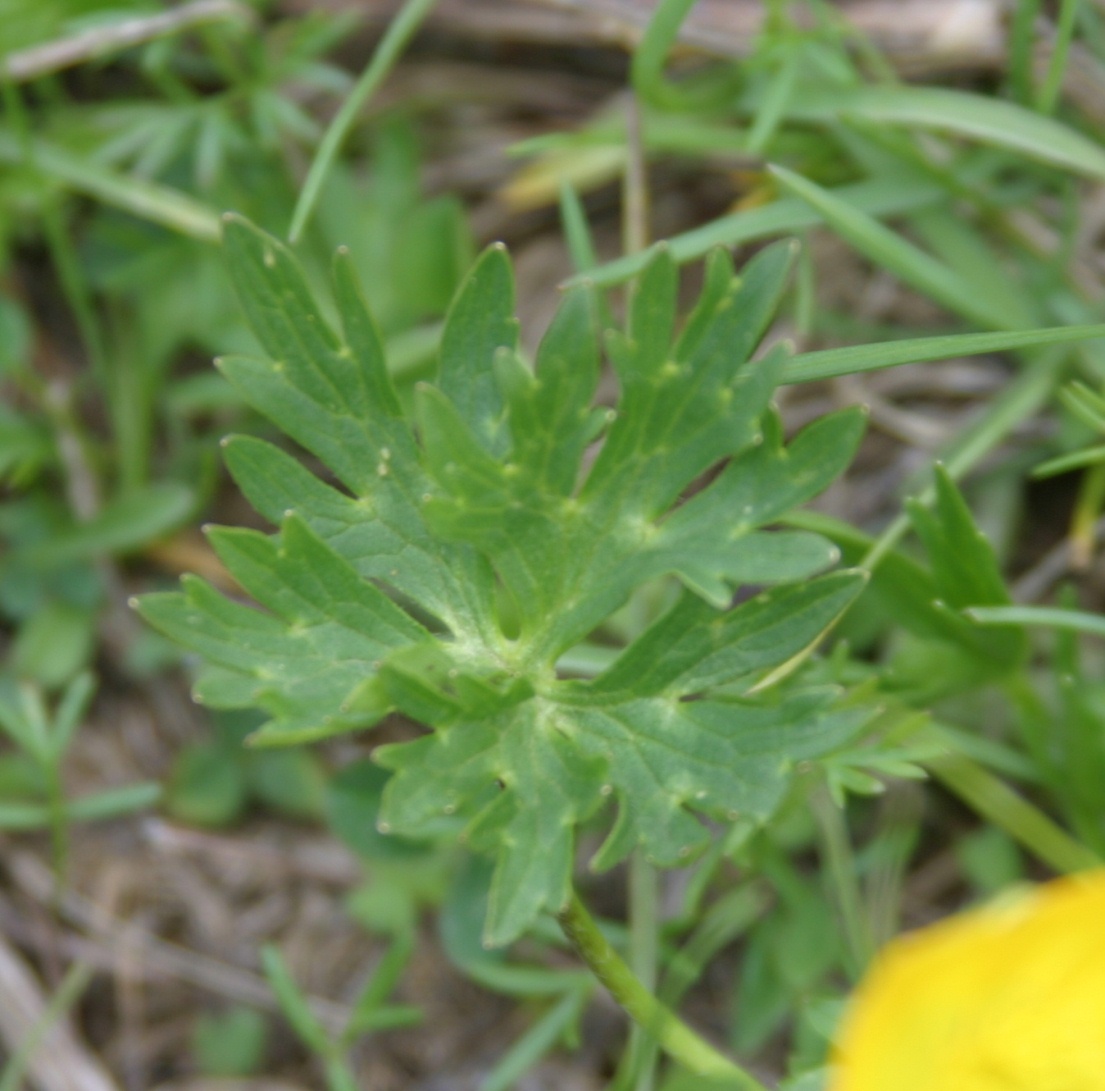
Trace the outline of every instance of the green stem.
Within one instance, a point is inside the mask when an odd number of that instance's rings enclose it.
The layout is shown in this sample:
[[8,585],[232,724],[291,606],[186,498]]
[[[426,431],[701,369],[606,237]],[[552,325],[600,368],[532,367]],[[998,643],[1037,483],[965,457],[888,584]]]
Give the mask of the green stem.
[[1074,32],[1079,0],[1063,0],[1060,11],[1052,55],[1044,81],[1037,98],[1037,109],[1044,114],[1052,114],[1056,108],[1061,90],[1069,56],[1069,52]]
[[390,71],[405,47],[437,0],[407,0],[382,37],[370,61],[329,126],[312,163],[295,207],[289,232],[289,241],[296,242],[301,235],[318,199],[330,168],[360,111]]
[[0,1076],[0,1091],[18,1091],[31,1064],[52,1028],[79,999],[91,981],[94,971],[87,963],[76,963],[69,970],[50,1000],[43,1014],[11,1055]]
[[1032,56],[1035,34],[1035,22],[1040,12],[1042,0],[1019,0],[1013,13],[1008,38],[1008,68],[1011,87],[1015,100],[1024,106],[1030,106],[1034,96],[1034,83],[1032,69]]
[[52,765],[44,770],[46,779],[47,801],[51,838],[51,853],[54,878],[54,892],[53,899],[55,909],[59,909],[64,888],[68,864],[69,840],[68,819],[65,796],[58,765],[56,760]]
[[327,1091],[358,1091],[358,1084],[346,1060],[338,1052],[324,1059],[324,1066]]
[[[658,915],[656,870],[638,850],[631,857],[629,863],[629,967],[644,987],[652,993],[656,989],[658,962]],[[622,1066],[626,1076],[626,1086],[638,1091],[651,1091],[654,1081],[654,1057],[653,1040],[643,1028],[635,1024],[632,1028]]]
[[623,247],[627,254],[637,253],[648,247],[648,193],[644,147],[642,114],[639,101],[635,95],[628,101],[626,116],[626,140],[627,150],[625,170],[623,178],[623,213],[622,217]]
[[668,80],[664,73],[668,52],[677,42],[680,28],[697,0],[660,0],[654,10],[648,26],[633,56],[631,74],[633,87],[646,103],[666,109],[693,112],[715,109],[728,105],[739,91],[742,82],[739,70],[735,65],[725,65],[690,80],[679,83]]
[[558,915],[559,923],[567,938],[598,979],[633,1020],[656,1039],[667,1054],[692,1074],[727,1080],[739,1091],[767,1091],[762,1084],[693,1031],[644,987],[602,934],[578,896],[573,892],[570,902]]
[[1057,872],[1068,873],[1101,866],[1102,861],[1096,854],[1075,839],[1036,807],[1008,787],[1003,781],[961,754],[950,753],[941,757],[928,760],[925,764],[950,790],[965,802],[977,813],[1002,829]]
[[1084,475],[1076,502],[1071,525],[1070,538],[1073,567],[1087,567],[1091,561],[1095,540],[1095,527],[1105,503],[1105,464],[1099,464],[1088,469]]

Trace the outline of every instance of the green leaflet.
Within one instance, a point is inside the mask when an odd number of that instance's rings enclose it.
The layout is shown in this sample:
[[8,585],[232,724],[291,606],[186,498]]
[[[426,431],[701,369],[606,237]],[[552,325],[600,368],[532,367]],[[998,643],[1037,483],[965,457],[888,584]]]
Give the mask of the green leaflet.
[[992,547],[982,532],[976,527],[967,504],[944,468],[938,465],[935,476],[936,499],[932,511],[913,500],[907,504],[909,516],[930,560],[932,590],[931,611],[937,626],[943,628],[942,638],[958,645],[959,654],[971,656],[978,674],[1000,675],[1022,663],[1027,653],[1027,641],[1024,633],[1015,629],[980,630],[960,612],[969,607],[1008,606],[1012,603]]
[[[391,382],[380,343],[343,254],[335,263],[335,302],[342,330],[329,326],[286,247],[234,216],[224,226],[232,278],[268,359],[225,359],[219,365],[248,401],[327,467],[336,483],[326,483],[269,442],[234,436],[224,445],[227,463],[249,500],[280,531],[212,530],[211,540],[228,569],[260,608],[232,600],[190,577],[180,593],[145,596],[143,616],[202,658],[196,696],[217,706],[262,708],[270,717],[256,741],[288,744],[366,726],[395,710],[431,729],[413,742],[381,747],[376,756],[392,773],[381,807],[381,829],[423,838],[460,825],[469,845],[496,858],[485,938],[498,945],[521,935],[540,911],[560,908],[569,895],[577,825],[609,809],[613,828],[592,865],[608,867],[637,846],[662,866],[685,862],[709,839],[701,818],[765,820],[784,794],[794,764],[847,742],[864,722],[826,690],[750,696],[757,683],[817,641],[859,594],[865,578],[855,571],[820,575],[839,558],[835,546],[816,533],[769,528],[829,484],[851,458],[863,428],[862,414],[847,410],[811,425],[787,446],[769,400],[787,359],[781,347],[752,360],[785,284],[793,250],[787,243],[765,249],[737,277],[723,252],[711,257],[698,305],[677,333],[675,264],[658,248],[632,292],[627,329],[604,342],[622,391],[615,408],[595,407],[602,352],[595,301],[586,287],[568,293],[530,365],[518,352],[510,260],[500,247],[483,254],[454,301],[442,336],[439,378],[416,388],[409,417]],[[587,682],[557,677],[556,660],[587,637],[643,583],[673,575],[685,586],[681,598],[597,677]],[[496,609],[505,593],[518,630],[502,631]],[[689,499],[680,495],[720,462],[724,467]],[[749,583],[765,589],[734,608],[734,592]]]

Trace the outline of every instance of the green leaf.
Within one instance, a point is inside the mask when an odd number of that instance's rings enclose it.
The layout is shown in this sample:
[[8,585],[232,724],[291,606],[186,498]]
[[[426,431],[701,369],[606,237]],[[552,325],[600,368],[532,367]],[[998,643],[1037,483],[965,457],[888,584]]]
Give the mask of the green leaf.
[[44,829],[49,828],[51,821],[50,810],[43,804],[11,802],[0,802],[0,830],[17,831]]
[[[835,413],[787,442],[769,402],[787,357],[783,347],[757,352],[785,286],[794,247],[769,246],[738,275],[723,252],[711,257],[698,303],[680,330],[676,321],[677,274],[670,254],[658,247],[630,298],[627,328],[606,343],[621,391],[614,407],[594,406],[601,362],[595,299],[585,286],[567,294],[530,364],[517,351],[509,261],[500,249],[486,252],[462,287],[443,332],[440,375],[417,386],[409,414],[396,396],[346,256],[334,266],[339,332],[328,324],[287,248],[234,217],[226,224],[226,247],[234,281],[268,360],[224,359],[222,369],[246,399],[324,464],[324,481],[273,445],[240,436],[226,444],[227,461],[244,492],[278,532],[213,529],[210,541],[256,608],[186,577],[180,594],[145,596],[143,616],[204,659],[196,695],[217,706],[262,708],[270,717],[253,741],[286,744],[367,726],[395,710],[428,728],[415,740],[378,748],[373,757],[392,772],[376,814],[374,782],[331,811],[341,823],[372,821],[379,834],[429,841],[451,832],[496,861],[488,901],[485,941],[503,945],[569,899],[578,825],[601,815],[611,831],[593,866],[608,867],[637,846],[664,866],[687,862],[711,837],[705,821],[764,822],[783,798],[796,763],[847,744],[865,720],[862,712],[838,708],[836,691],[770,686],[780,667],[808,654],[862,590],[862,573],[819,574],[836,563],[837,548],[818,533],[776,527],[783,517],[826,487],[850,460],[863,429],[862,413]],[[684,587],[675,605],[590,682],[561,678],[556,663],[603,624],[641,585],[674,576]],[[376,839],[353,837],[362,850],[380,856]]]
[[1019,665],[1027,653],[1027,642],[1023,633],[1014,629],[980,631],[959,612],[969,607],[1009,606],[1012,601],[1003,579],[992,547],[975,525],[966,503],[944,468],[939,465],[936,470],[936,502],[931,510],[915,501],[907,503],[910,518],[930,560],[936,596],[931,605],[964,650],[970,651],[980,666],[999,672]]
[[128,815],[155,805],[162,796],[161,784],[155,782],[139,782],[113,789],[107,789],[80,797],[68,802],[66,809],[67,817],[73,821],[90,821],[110,819]]
[[940,593],[950,606],[961,608],[971,605],[1003,605],[1011,602],[992,547],[984,535],[975,525],[968,506],[944,467],[937,465],[935,472],[936,499],[932,510],[914,500],[907,504],[911,520],[927,552]]
[[159,483],[129,492],[107,505],[89,521],[74,525],[26,551],[25,560],[41,568],[51,568],[108,554],[125,554],[174,529],[190,514],[194,501],[192,490],[182,485],[167,483]]
[[682,697],[744,677],[749,679],[749,688],[758,673],[790,659],[831,626],[856,597],[866,581],[862,573],[842,572],[803,584],[767,591],[721,616],[700,599],[689,593],[644,633],[604,672],[591,682],[575,686],[581,695],[639,693],[672,695]]
[[[65,820],[71,822],[104,820],[128,815],[156,804],[161,794],[161,786],[154,782],[143,782],[118,788],[91,793],[66,802]],[[45,804],[4,802],[0,804],[0,829],[25,830],[49,828],[54,820],[51,810]]]
[[[796,197],[784,197],[769,203],[721,217],[702,226],[672,237],[663,244],[678,264],[702,258],[718,246],[731,246],[795,233],[822,222],[822,217],[809,203]],[[834,197],[876,218],[897,216],[947,200],[947,191],[941,184],[919,174],[907,175],[896,172],[830,189]],[[625,256],[568,279],[568,286],[587,281],[599,286],[608,286],[624,282],[642,273],[652,259],[652,251]]]
[[88,663],[95,645],[96,612],[59,601],[53,601],[33,615],[20,629],[12,648],[12,666],[19,677],[30,679],[49,689],[62,686]]
[[769,169],[785,189],[809,203],[840,236],[876,264],[952,311],[982,325],[999,329],[1016,328],[1018,317],[1006,308],[996,308],[973,291],[971,283],[949,266],[927,253],[864,211],[842,200],[830,191],[783,167],[773,166]]
[[1068,609],[1009,605],[1011,606],[993,606],[969,608],[966,612],[968,617],[980,624],[990,626],[1040,626],[1100,636],[1105,635],[1105,617],[1083,611]]
[[328,780],[324,798],[324,807],[329,828],[352,850],[369,860],[396,858],[400,860],[425,853],[427,846],[395,836],[384,836],[377,829],[381,797],[388,777],[387,772],[366,758],[346,766]]
[[[336,545],[363,575],[382,579],[454,630],[489,630],[491,579],[480,559],[471,551],[434,539],[421,516],[421,498],[429,489],[410,426],[399,415],[398,402],[385,367],[382,349],[354,285],[348,263],[338,262],[338,296],[347,343],[343,343],[328,326],[311,297],[302,272],[287,248],[240,219],[228,218],[225,233],[228,262],[245,309],[271,361],[225,358],[219,365],[246,400],[322,460],[354,497],[360,509],[354,524],[377,523],[388,544],[380,551],[370,539],[367,556],[356,533]],[[263,482],[242,483],[247,493],[264,490]]]
[[304,750],[262,750],[249,754],[245,769],[249,791],[253,797],[276,813],[299,819],[315,819],[321,815],[325,785],[325,772],[314,755]]
[[[645,335],[656,331],[651,321],[636,315],[652,305],[651,292],[643,290],[635,299],[629,334],[609,347],[623,388],[617,416],[580,496],[585,501],[599,496],[618,505],[619,513],[651,519],[671,503],[688,481],[722,458],[735,454],[755,438],[757,422],[777,381],[783,357],[776,353],[754,365],[748,362],[778,304],[796,248],[788,242],[763,250],[737,280],[725,251],[715,251],[707,268],[706,286],[673,351],[666,354],[664,342]],[[671,262],[663,250],[655,260],[662,266]],[[658,299],[658,305],[668,311],[672,303]]]
[[840,552],[822,536],[805,533],[764,533],[756,530],[821,492],[850,463],[863,432],[865,413],[854,408],[813,423],[784,450],[780,424],[774,412],[765,414],[763,440],[735,457],[718,479],[668,518],[649,548],[652,555],[667,557],[668,570],[678,574],[685,584],[720,609],[727,606],[731,597],[729,586],[734,583],[771,583],[808,577],[838,561]]
[[567,993],[535,1022],[502,1056],[480,1085],[481,1091],[506,1091],[517,1084],[528,1070],[534,1067],[547,1052],[579,1022],[590,994],[590,988],[582,987]]
[[261,951],[261,959],[266,979],[276,998],[283,1014],[301,1041],[318,1056],[328,1057],[332,1051],[326,1030],[311,1010],[307,999],[296,983],[279,949],[272,945],[265,945]]
[[486,363],[501,351],[512,352],[516,349],[518,324],[514,314],[514,289],[512,271],[505,247],[498,244],[487,249],[466,277],[449,312],[440,348],[440,388],[482,444],[493,453],[501,453],[504,446],[502,393]]
[[177,190],[131,175],[122,174],[103,166],[86,154],[80,154],[41,140],[32,141],[29,149],[26,141],[11,131],[0,130],[0,161],[10,165],[25,163],[29,155],[38,171],[77,192],[143,219],[205,242],[214,241],[218,235],[218,215],[211,208]]
[[201,1014],[194,1027],[192,1035],[192,1048],[198,1067],[203,1074],[218,1077],[244,1077],[255,1073],[262,1063],[266,1045],[268,1027],[265,1018],[253,1009],[237,1006],[217,1015],[208,1013]]
[[857,118],[880,124],[897,124],[946,132],[979,140],[1091,178],[1105,178],[1105,154],[1098,144],[1066,125],[1002,99],[938,87],[859,87],[826,91],[792,101],[790,115],[803,120],[827,120],[831,118]]
[[949,335],[816,351],[793,356],[784,366],[782,381],[788,383],[807,382],[882,369],[907,363],[922,362],[1074,342],[1105,337],[1105,325],[1048,328],[1022,331]]
[[419,1008],[387,1004],[387,999],[398,983],[412,953],[413,943],[409,935],[395,940],[381,958],[359,994],[342,1036],[342,1041],[351,1042],[364,1033],[393,1026],[411,1025],[421,1020],[422,1014]]
[[222,747],[210,745],[196,745],[182,751],[176,758],[168,785],[166,803],[169,813],[182,822],[219,828],[233,824],[243,812],[246,801],[246,785],[241,767]]

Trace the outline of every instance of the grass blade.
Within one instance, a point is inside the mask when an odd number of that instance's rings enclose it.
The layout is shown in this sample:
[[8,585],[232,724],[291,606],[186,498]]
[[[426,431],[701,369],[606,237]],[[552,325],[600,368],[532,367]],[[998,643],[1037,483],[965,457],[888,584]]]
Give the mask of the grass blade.
[[91,982],[95,972],[88,963],[74,963],[54,993],[41,1017],[11,1055],[0,1075],[0,1091],[19,1091],[37,1052],[44,1044],[49,1033],[54,1026],[79,1000]]
[[878,124],[896,124],[950,133],[1012,151],[1036,160],[1092,178],[1105,178],[1105,153],[1099,145],[1068,126],[1007,101],[938,87],[864,87],[795,97],[788,112],[793,120],[824,121],[854,118]]
[[548,1052],[579,1017],[583,1007],[591,992],[590,988],[576,988],[566,993],[563,998],[527,1030],[502,1057],[480,1085],[480,1091],[507,1091]]
[[437,0],[407,0],[386,31],[370,61],[328,128],[312,163],[296,204],[289,231],[289,241],[294,242],[299,238],[315,206],[330,168],[361,109],[382,82]]
[[784,364],[782,382],[787,383],[806,382],[883,369],[898,365],[1066,343],[1105,337],[1105,325],[1042,328],[1028,331],[991,332],[949,335],[823,350],[796,355]]
[[[37,140],[31,144],[32,161],[39,170],[63,183],[71,190],[182,234],[205,241],[217,241],[220,236],[220,223],[217,213],[199,201],[166,186],[117,173],[98,164],[92,158],[77,156],[45,141]],[[18,138],[8,131],[0,131],[0,162],[15,166],[26,161],[25,151]]]
[[1046,76],[1037,98],[1037,109],[1044,114],[1053,113],[1059,98],[1069,58],[1069,54],[1080,0],[1063,0],[1059,16],[1056,36]]
[[[724,216],[700,227],[671,237],[667,242],[670,254],[677,263],[682,264],[702,257],[718,246],[730,246],[796,232],[823,222],[822,214],[807,202],[795,197],[784,197],[769,204]],[[934,182],[914,176],[895,175],[867,180],[828,191],[840,202],[864,209],[870,217],[895,216],[916,210],[947,199],[947,190]],[[621,258],[567,280],[563,286],[571,287],[585,280],[599,286],[620,284],[636,276],[649,260],[648,252]]]
[[841,199],[832,192],[785,168],[773,165],[768,168],[784,188],[810,204],[838,234],[877,265],[889,271],[903,281],[951,310],[983,326],[1007,328],[1012,324],[1003,309],[997,310],[979,300],[971,284],[949,267],[917,247],[861,209]]
[[965,611],[971,619],[983,625],[1028,625],[1041,626],[1105,637],[1105,617],[1078,610],[1047,607],[1017,606],[994,606],[990,607],[976,607]]

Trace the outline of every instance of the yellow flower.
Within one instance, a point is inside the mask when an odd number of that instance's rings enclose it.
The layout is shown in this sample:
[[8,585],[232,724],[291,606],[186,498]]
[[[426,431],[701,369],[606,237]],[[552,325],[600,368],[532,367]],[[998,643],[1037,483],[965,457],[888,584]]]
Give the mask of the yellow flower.
[[859,987],[842,1027],[828,1091],[1105,1091],[1105,869],[1048,883],[1025,895],[1009,897],[900,938],[884,949]]

